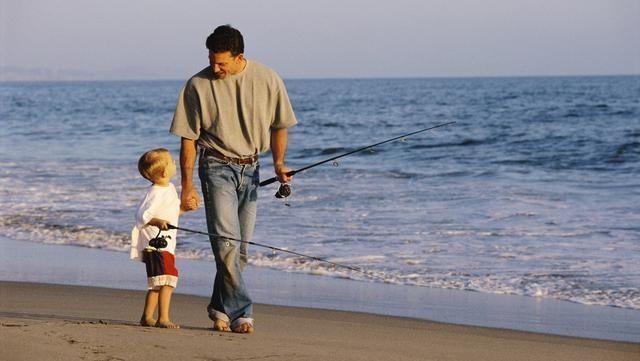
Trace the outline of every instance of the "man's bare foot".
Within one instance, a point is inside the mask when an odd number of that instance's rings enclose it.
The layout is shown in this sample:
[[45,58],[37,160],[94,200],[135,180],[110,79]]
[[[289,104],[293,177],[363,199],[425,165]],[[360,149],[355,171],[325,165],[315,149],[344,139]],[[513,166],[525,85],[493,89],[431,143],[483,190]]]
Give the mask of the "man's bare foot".
[[248,322],[247,322],[237,325],[233,330],[233,332],[238,333],[246,333],[248,334],[253,333],[254,329],[252,324]]
[[154,325],[157,327],[162,328],[175,329],[179,329],[180,327],[180,326],[168,320],[166,321],[159,321]]
[[215,319],[213,328],[215,331],[226,332],[230,332],[231,330],[228,323],[222,320],[216,320]]
[[144,327],[151,327],[155,326],[157,322],[155,319],[151,318],[147,318],[143,315],[140,320],[140,325]]

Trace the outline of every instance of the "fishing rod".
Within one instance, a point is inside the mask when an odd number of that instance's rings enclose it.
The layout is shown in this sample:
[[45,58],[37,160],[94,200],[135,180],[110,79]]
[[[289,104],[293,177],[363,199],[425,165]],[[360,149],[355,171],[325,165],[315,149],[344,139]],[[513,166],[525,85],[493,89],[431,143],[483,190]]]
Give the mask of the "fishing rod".
[[247,244],[265,248],[270,249],[273,251],[277,251],[292,254],[298,256],[307,258],[318,261],[327,263],[335,266],[344,268],[365,274],[369,276],[376,277],[376,275],[370,273],[362,269],[334,262],[321,258],[300,253],[268,245],[250,241],[246,241],[227,237],[220,236],[220,235],[211,233],[188,229],[187,228],[179,227],[169,224],[168,227],[170,229],[174,229],[192,233],[221,238],[224,238]]
[[[387,143],[400,139],[408,137],[413,135],[431,130],[437,128],[456,123],[455,121],[445,123],[441,124],[430,127],[405,134],[395,137],[373,144],[362,147],[355,150],[351,151],[306,166],[299,169],[290,171],[285,174],[288,176],[292,176],[296,174],[315,167],[350,155],[359,152]],[[277,180],[276,176],[263,181],[258,186],[265,186],[273,183]],[[276,197],[281,198],[286,198],[286,196],[279,191],[276,195]],[[290,189],[288,190],[284,190],[285,195],[288,192],[290,195]],[[281,195],[280,197],[277,195]]]

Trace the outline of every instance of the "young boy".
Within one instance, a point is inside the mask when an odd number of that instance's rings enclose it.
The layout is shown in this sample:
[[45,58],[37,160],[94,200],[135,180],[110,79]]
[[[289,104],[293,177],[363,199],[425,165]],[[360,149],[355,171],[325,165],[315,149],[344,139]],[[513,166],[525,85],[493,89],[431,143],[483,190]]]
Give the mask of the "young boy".
[[[145,196],[139,205],[136,215],[136,224],[132,231],[132,241],[130,258],[145,262],[148,280],[148,287],[143,314],[140,321],[140,325],[167,328],[180,328],[169,319],[169,311],[172,292],[177,285],[178,277],[178,271],[175,265],[176,229],[169,230],[168,225],[177,226],[180,212],[180,202],[175,187],[169,180],[176,174],[176,165],[169,151],[163,148],[159,148],[147,152],[140,157],[138,164],[138,168],[141,175],[152,183]],[[167,245],[154,243],[153,239],[164,238]],[[156,308],[158,309],[158,321],[153,318]]]

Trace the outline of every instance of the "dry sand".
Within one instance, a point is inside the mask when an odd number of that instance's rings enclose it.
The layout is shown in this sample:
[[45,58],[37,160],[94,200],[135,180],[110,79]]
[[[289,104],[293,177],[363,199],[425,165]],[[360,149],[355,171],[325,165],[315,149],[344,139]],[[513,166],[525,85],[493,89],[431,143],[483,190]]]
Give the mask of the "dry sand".
[[0,282],[0,360],[153,360],[162,359],[185,360],[463,360],[537,360],[613,361],[618,360],[640,360],[640,344],[594,340],[485,328],[453,325],[417,320],[347,312],[262,305],[255,306],[256,332],[250,335],[214,332],[205,312],[207,298],[174,294],[172,306],[172,319],[183,327],[179,331],[136,326],[143,304],[144,292],[100,288],[24,283]]

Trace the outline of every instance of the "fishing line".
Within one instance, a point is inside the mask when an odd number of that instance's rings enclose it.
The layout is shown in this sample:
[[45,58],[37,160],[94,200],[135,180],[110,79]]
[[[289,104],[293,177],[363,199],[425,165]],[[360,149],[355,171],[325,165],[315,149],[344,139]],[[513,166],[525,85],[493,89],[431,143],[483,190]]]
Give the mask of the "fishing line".
[[330,264],[335,266],[344,268],[364,274],[371,277],[383,278],[360,268],[334,262],[321,258],[300,253],[268,245],[250,241],[245,241],[221,236],[216,234],[205,232],[174,226],[170,224],[168,226],[169,229],[174,229],[192,233],[221,238],[224,238],[243,243],[269,249],[275,252],[275,251],[287,253],[306,258]]

